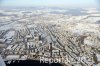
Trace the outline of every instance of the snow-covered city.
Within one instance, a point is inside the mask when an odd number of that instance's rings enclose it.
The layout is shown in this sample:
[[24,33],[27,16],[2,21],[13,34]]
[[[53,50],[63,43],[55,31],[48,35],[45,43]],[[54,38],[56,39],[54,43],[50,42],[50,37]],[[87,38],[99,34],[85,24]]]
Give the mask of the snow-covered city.
[[[69,8],[65,9],[53,8],[22,8],[16,9],[12,8],[8,9],[0,8],[0,51],[1,57],[5,60],[3,61],[8,61],[8,65],[10,60],[38,60],[42,57],[47,58],[52,58],[57,59],[55,58],[60,58],[65,60],[67,59],[71,62],[68,62],[60,63],[66,66],[94,66],[94,64],[98,66],[100,66],[100,9],[92,8],[87,8],[89,9],[83,8]],[[81,60],[78,59],[81,58]],[[73,61],[70,60],[73,59]]]

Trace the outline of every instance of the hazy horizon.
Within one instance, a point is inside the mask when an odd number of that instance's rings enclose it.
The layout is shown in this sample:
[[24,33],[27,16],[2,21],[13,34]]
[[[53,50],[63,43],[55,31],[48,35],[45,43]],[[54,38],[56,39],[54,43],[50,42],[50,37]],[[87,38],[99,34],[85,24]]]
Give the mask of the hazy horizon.
[[99,7],[100,1],[98,0],[0,0],[0,6],[3,7],[34,7],[38,6],[43,7],[64,7],[62,8],[67,7]]

